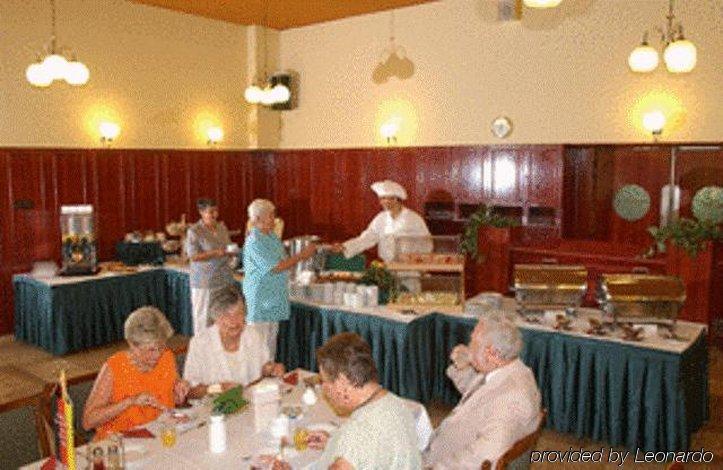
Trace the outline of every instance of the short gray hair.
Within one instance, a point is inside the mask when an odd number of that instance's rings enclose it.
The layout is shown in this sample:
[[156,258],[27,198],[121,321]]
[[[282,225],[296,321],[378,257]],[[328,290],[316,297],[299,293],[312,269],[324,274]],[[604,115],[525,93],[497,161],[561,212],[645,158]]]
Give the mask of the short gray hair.
[[521,334],[512,316],[504,312],[496,311],[498,312],[492,312],[480,320],[483,324],[483,344],[490,346],[497,351],[500,358],[504,360],[512,360],[518,357],[522,349],[523,343]]
[[137,344],[149,343],[161,341],[165,342],[173,335],[174,330],[165,316],[159,309],[149,306],[144,306],[133,311],[126,320],[124,324],[124,338],[128,341]]
[[252,221],[267,213],[271,213],[275,211],[275,207],[273,203],[266,199],[256,199],[250,203],[247,209],[248,216]]
[[243,295],[235,285],[230,285],[211,292],[208,311],[208,321],[212,324],[216,322],[221,316],[229,311],[240,302],[245,306]]

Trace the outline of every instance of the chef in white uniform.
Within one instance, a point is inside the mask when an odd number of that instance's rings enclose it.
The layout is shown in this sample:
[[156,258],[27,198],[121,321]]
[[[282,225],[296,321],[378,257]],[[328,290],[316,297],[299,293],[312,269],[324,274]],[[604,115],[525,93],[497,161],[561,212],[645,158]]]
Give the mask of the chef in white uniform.
[[[379,198],[380,204],[384,210],[377,215],[360,235],[341,244],[337,244],[332,247],[332,251],[343,253],[348,259],[376,245],[381,259],[387,264],[395,259],[395,239],[399,237],[430,237],[431,235],[425,222],[420,215],[404,206],[402,202],[407,199],[407,194],[404,188],[394,181],[385,180],[371,184],[371,188]],[[417,252],[430,252],[432,248],[432,242],[431,238],[403,240],[399,247],[408,253]]]

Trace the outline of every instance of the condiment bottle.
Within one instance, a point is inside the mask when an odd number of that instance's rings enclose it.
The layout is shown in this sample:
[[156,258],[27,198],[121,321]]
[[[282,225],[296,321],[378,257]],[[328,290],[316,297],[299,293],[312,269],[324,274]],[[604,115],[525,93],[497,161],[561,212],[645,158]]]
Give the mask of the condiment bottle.
[[226,451],[226,428],[224,415],[219,413],[213,413],[209,419],[209,448],[211,453],[222,453]]

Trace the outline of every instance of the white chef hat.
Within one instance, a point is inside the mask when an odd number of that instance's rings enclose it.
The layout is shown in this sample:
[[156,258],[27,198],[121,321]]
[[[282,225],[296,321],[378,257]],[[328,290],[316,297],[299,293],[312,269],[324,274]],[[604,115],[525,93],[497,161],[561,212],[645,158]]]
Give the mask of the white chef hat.
[[399,184],[393,181],[389,180],[374,182],[371,186],[372,191],[375,192],[378,197],[395,197],[403,200],[407,200],[407,194],[404,188]]

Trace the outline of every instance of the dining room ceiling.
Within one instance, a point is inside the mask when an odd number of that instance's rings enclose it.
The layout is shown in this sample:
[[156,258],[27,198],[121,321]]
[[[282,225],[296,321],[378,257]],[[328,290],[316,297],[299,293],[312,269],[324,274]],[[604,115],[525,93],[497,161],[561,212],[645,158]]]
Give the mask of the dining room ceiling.
[[221,20],[243,25],[261,25],[281,30],[293,28],[360,15],[425,3],[438,0],[129,0],[135,3],[149,5],[214,19]]

